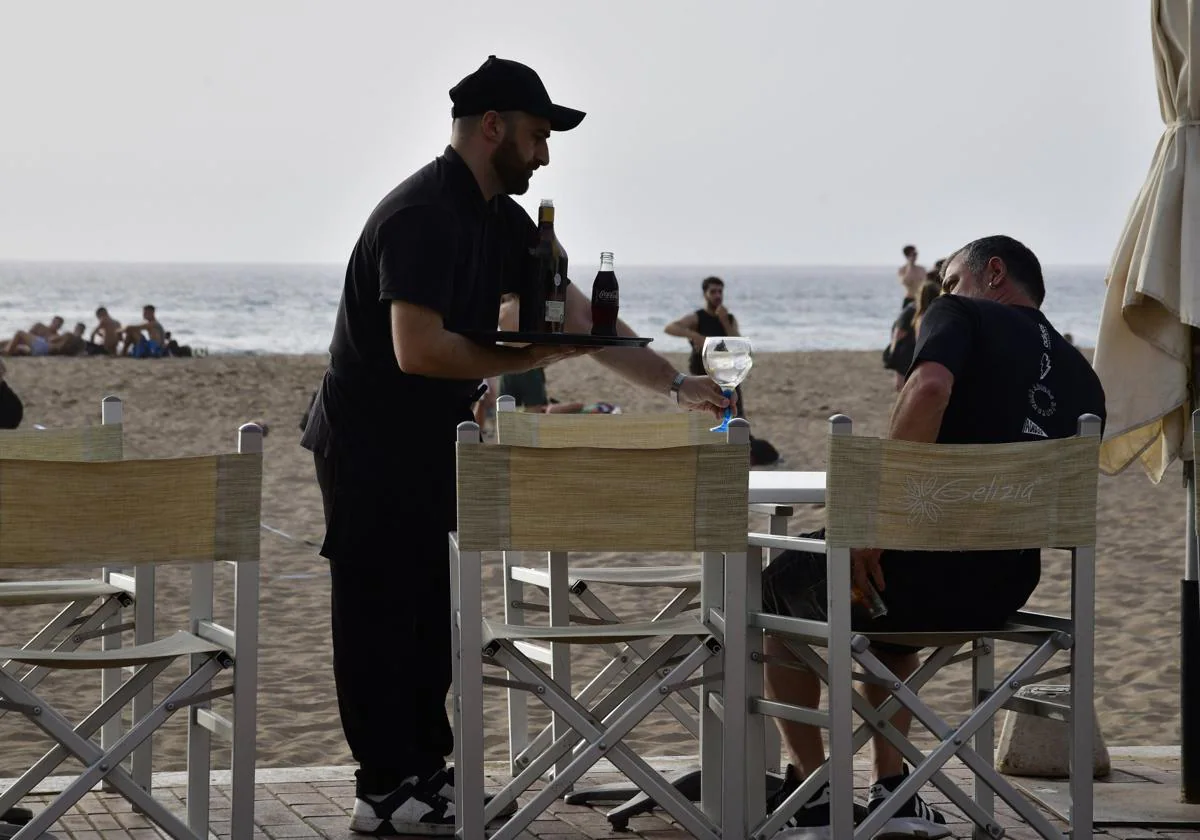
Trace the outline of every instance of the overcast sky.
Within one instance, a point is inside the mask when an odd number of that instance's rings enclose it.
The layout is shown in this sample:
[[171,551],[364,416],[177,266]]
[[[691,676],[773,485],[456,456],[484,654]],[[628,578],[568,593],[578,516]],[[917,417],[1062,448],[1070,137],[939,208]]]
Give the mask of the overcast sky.
[[1107,263],[1160,134],[1146,0],[909,0],[780,0],[773,2],[610,0],[589,2],[325,0],[321,2],[21,2],[0,0],[0,259],[344,262],[367,214],[391,187],[441,151],[450,136],[448,89],[492,53],[533,65],[556,101],[589,112],[579,129],[551,138],[552,166],[537,173],[522,203],[531,210],[543,196],[555,199],[560,236],[576,263],[613,249],[619,264],[885,264],[898,262],[901,245],[913,240],[929,260],[974,236],[1004,231],[1025,240],[1048,263]]

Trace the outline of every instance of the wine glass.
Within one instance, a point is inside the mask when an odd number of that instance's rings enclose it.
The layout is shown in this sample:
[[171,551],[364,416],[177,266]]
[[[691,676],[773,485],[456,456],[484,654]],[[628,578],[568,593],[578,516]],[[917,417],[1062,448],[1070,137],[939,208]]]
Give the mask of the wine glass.
[[731,404],[726,407],[722,423],[710,430],[714,432],[726,432],[732,415],[732,402],[737,386],[741,384],[753,366],[751,342],[749,338],[733,336],[711,336],[705,339],[702,352],[703,365],[707,373],[722,389],[724,396],[729,399]]

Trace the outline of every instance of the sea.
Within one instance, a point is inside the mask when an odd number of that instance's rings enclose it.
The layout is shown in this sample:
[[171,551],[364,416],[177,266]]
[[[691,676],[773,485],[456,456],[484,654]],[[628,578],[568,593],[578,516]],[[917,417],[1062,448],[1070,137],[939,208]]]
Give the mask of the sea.
[[[326,354],[344,277],[344,266],[329,264],[205,264],[0,262],[0,341],[16,330],[61,314],[69,328],[79,320],[92,329],[97,306],[104,306],[121,323],[137,323],[144,304],[154,304],[159,319],[177,342],[211,354]],[[893,266],[617,266],[621,316],[641,335],[655,338],[651,346],[664,352],[688,350],[685,340],[664,335],[663,326],[702,305],[701,279],[712,274],[725,280],[725,305],[737,317],[742,334],[751,337],[756,351],[877,350],[886,344],[903,295]],[[1045,266],[1047,297],[1043,308],[1051,322],[1082,346],[1094,346],[1104,292],[1105,266]],[[591,275],[576,279],[590,295]]]

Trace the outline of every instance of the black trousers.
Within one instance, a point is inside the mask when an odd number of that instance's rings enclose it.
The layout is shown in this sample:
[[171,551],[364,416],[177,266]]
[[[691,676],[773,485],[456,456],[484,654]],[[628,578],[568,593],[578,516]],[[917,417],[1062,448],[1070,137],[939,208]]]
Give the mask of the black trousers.
[[330,560],[332,579],[332,640],[338,704],[346,740],[357,763],[356,783],[358,796],[391,792],[410,776],[426,776],[444,766],[444,757],[453,751],[453,732],[444,706],[452,682],[448,534],[455,526],[453,427],[460,417],[414,436],[402,463],[362,447],[358,451],[335,447],[326,455],[315,454],[316,473],[322,492],[327,531],[322,554]]

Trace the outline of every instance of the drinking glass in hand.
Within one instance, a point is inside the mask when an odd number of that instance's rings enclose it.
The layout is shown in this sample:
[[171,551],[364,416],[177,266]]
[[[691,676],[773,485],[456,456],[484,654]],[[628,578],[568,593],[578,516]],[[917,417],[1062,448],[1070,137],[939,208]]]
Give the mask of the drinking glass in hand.
[[753,365],[751,341],[745,337],[713,336],[705,339],[702,354],[704,367],[709,376],[721,387],[725,397],[730,400],[730,405],[726,407],[722,424],[712,428],[712,432],[726,432],[732,415],[732,402],[736,389],[745,379]]

